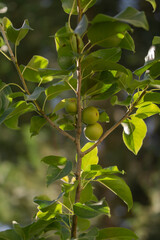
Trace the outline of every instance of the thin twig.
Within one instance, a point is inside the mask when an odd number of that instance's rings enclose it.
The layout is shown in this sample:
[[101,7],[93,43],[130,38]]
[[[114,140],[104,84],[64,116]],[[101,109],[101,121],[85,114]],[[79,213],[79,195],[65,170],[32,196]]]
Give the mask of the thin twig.
[[138,99],[134,102],[122,118],[109,129],[105,132],[101,138],[91,147],[85,151],[83,152],[81,152],[81,157],[83,157],[90,152],[96,147],[111,133],[126,119],[127,119],[132,112],[135,107],[139,102],[145,94],[148,88],[148,84],[142,92]]
[[[17,61],[14,55],[7,38],[4,28],[2,24],[0,24],[0,30],[2,34],[4,40],[8,48],[8,51],[10,55],[12,62],[13,62],[16,69],[18,73],[20,79],[22,83],[26,93],[29,95],[31,95],[29,91],[24,78],[22,73],[20,69]],[[62,135],[67,137],[74,142],[75,142],[75,138],[71,136],[71,135],[61,129],[56,125],[55,125],[52,121],[43,111],[37,102],[34,100],[33,102],[35,105],[37,109],[39,114],[45,118],[50,125],[52,127],[58,130]]]

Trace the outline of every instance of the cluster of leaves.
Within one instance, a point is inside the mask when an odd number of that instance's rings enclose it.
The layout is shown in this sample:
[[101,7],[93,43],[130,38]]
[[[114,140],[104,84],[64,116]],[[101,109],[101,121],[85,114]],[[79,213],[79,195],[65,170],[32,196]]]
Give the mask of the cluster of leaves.
[[[71,26],[71,18],[73,14],[77,15],[77,2],[73,0],[61,0],[64,11],[70,15],[65,26],[58,30],[54,36],[58,57],[59,69],[48,68],[48,59],[41,56],[34,55],[27,65],[19,65],[17,58],[17,48],[22,40],[31,29],[27,19],[19,29],[14,28],[10,20],[5,17],[0,20],[0,28],[2,35],[0,41],[1,53],[14,63],[20,78],[22,86],[12,82],[8,84],[0,81],[0,122],[12,129],[18,129],[19,117],[28,112],[34,113],[31,119],[30,130],[32,136],[38,134],[41,129],[47,122],[53,127],[75,142],[75,137],[65,131],[76,130],[77,116],[62,112],[67,99],[62,99],[50,112],[46,112],[46,103],[62,95],[66,90],[77,96],[77,61],[81,61],[81,88],[80,95],[82,108],[92,100],[108,100],[113,105],[126,106],[126,113],[122,119],[104,135],[106,136],[122,123],[123,129],[123,139],[125,144],[133,153],[137,154],[141,147],[147,132],[147,128],[144,119],[159,113],[160,94],[158,90],[160,85],[160,70],[159,65],[160,57],[158,49],[160,44],[160,37],[154,37],[153,42],[155,46],[155,56],[151,59],[149,52],[144,66],[132,72],[119,63],[123,48],[135,52],[134,40],[131,35],[133,31],[132,27],[141,27],[148,31],[148,24],[144,13],[130,7],[114,17],[99,14],[90,22],[84,12],[95,4],[96,0],[88,0],[80,1],[82,16],[74,30]],[[91,239],[124,239],[129,240],[138,238],[131,230],[120,228],[107,228],[101,230],[90,228],[90,219],[103,214],[110,217],[110,209],[105,199],[98,200],[93,192],[93,183],[97,182],[110,190],[127,204],[129,211],[132,207],[133,203],[131,191],[123,179],[119,175],[125,173],[114,166],[103,169],[99,164],[98,149],[96,144],[88,142],[81,149],[83,154],[81,168],[81,190],[80,201],[75,202],[77,187],[79,183],[75,176],[71,161],[61,156],[47,156],[41,160],[48,165],[47,184],[49,185],[58,180],[62,181],[62,191],[56,200],[52,200],[45,196],[36,197],[34,201],[38,206],[38,212],[34,222],[27,227],[21,228],[19,224],[13,223],[13,229],[0,233],[0,239],[45,239],[45,234],[51,230],[62,239],[71,239],[72,216],[76,215],[78,220],[79,240]],[[108,115],[103,109],[100,121],[105,122],[109,121]],[[126,99],[120,102],[117,95],[121,92],[125,93]],[[2,50],[5,44],[8,49],[9,56]],[[31,94],[28,85],[35,84]],[[40,96],[43,102],[41,107],[38,102]],[[149,1],[155,10],[155,1]],[[12,86],[17,87],[17,91],[12,92]],[[11,48],[10,42],[14,45],[14,54]]]

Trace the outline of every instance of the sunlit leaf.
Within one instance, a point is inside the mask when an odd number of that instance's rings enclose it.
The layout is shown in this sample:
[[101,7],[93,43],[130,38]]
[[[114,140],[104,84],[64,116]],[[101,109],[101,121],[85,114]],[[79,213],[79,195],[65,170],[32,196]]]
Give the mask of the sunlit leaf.
[[[96,164],[98,163],[99,159],[97,153],[98,155],[98,149],[96,146],[94,149],[87,154],[82,158],[82,167],[81,165],[82,170],[89,170],[91,166],[91,165]],[[81,149],[82,151],[83,152],[90,148],[94,143],[89,142]]]
[[137,154],[139,151],[142,145],[142,144],[147,132],[147,128],[145,122],[141,119],[137,117],[132,116],[130,119],[126,119],[122,124],[124,130],[123,133],[123,140],[128,149],[132,151],[135,154]]

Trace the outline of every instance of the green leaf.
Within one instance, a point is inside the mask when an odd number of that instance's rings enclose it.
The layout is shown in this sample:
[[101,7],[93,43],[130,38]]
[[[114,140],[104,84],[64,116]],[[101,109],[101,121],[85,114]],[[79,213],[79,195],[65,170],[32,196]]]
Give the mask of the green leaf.
[[111,100],[111,104],[113,105],[128,106],[129,106],[132,100],[132,96],[130,95],[128,95],[126,99],[122,101],[119,101],[117,96],[116,95],[112,97]]
[[63,169],[61,166],[61,168],[53,165],[49,166],[48,170],[47,179],[47,185],[49,185],[55,181],[64,177],[70,173],[72,169],[72,163],[71,161],[67,161],[65,165],[63,165]]
[[152,76],[150,77],[157,78],[160,76],[160,62],[158,62],[154,64],[149,68],[149,74]]
[[98,181],[99,182],[109,189],[125,202],[128,206],[128,210],[130,210],[131,209],[133,205],[133,201],[132,196],[130,189],[123,179],[115,175],[109,175],[106,177],[98,178],[97,182]]
[[[62,6],[65,12],[69,14],[69,12],[70,14],[72,9],[72,14],[78,15],[76,14],[78,14],[77,9],[77,2],[73,0],[61,0],[62,4]],[[83,13],[89,8],[93,6],[96,2],[96,0],[80,0],[81,7],[83,11]],[[73,3],[75,2],[75,4],[73,7]]]
[[131,29],[130,28],[129,25],[126,24],[121,22],[116,21],[112,22],[107,22],[109,21],[103,22],[98,21],[97,23],[96,17],[92,22],[92,25],[89,27],[88,32],[88,37],[92,44],[94,45],[98,45],[102,47],[109,48],[118,47],[122,40],[125,36],[126,31]]
[[152,116],[156,114],[160,114],[160,108],[156,105],[152,103],[146,103],[148,102],[141,104],[139,105],[137,110],[135,114],[135,118],[136,117],[143,119],[147,118],[148,117]]
[[3,120],[6,126],[12,129],[18,129],[18,120],[20,116],[28,112],[36,111],[35,110],[35,106],[31,103],[27,103],[24,101],[19,101],[19,102],[13,105],[12,111],[8,114],[4,120]]
[[22,238],[20,239],[25,239],[25,234],[22,227],[15,221],[13,221],[12,224],[13,224],[13,228],[17,234]]
[[99,233],[97,238],[95,239],[98,240],[137,240],[138,238],[135,233],[134,234],[131,230],[119,227],[110,227],[112,228],[107,228],[99,230]]
[[38,135],[41,128],[45,125],[46,121],[43,117],[37,116],[33,116],[31,119],[30,130],[31,136],[33,136]]
[[53,113],[54,113],[64,108],[65,106],[65,104],[66,100],[64,99],[62,99],[55,107],[53,111]]
[[124,73],[128,75],[128,70],[123,66],[122,65],[115,62],[109,61],[110,60],[99,59],[88,56],[88,58],[87,56],[83,62],[82,60],[82,67],[83,71],[85,71],[84,75],[85,74],[86,75],[92,72],[98,72],[102,71],[113,70]]
[[46,68],[48,65],[48,60],[42,56],[34,55],[27,65],[26,66],[20,65],[21,71],[24,77],[27,81],[36,82],[42,82],[44,83],[52,80],[53,79],[51,75],[49,76],[41,76],[39,71],[42,69]]
[[67,159],[64,157],[59,156],[55,156],[51,155],[52,156],[47,156],[42,159],[41,161],[51,166],[55,166],[64,165],[66,163]]
[[158,36],[154,36],[153,40],[152,41],[152,45],[159,45],[160,43],[160,37]]
[[72,48],[69,46],[64,46],[60,48],[59,47],[58,54],[58,62],[60,67],[64,70],[70,70],[75,68],[75,57],[73,53]]
[[100,122],[104,122],[108,123],[110,120],[108,115],[105,111],[101,111],[103,112],[100,112],[99,119],[98,121]]
[[144,64],[145,65],[141,67],[134,71],[134,75],[135,74],[140,77],[140,76],[152,66],[157,63],[158,60],[152,60],[154,61],[149,61]]
[[134,41],[130,34],[127,32],[126,32],[125,36],[122,40],[119,46],[121,48],[129,50],[135,52],[135,46]]
[[41,94],[41,93],[45,91],[46,90],[42,87],[36,87],[31,95],[26,95],[27,99],[26,97],[26,100],[31,101],[36,100]]
[[4,231],[0,232],[0,239],[3,240],[16,240],[14,239],[18,240],[22,240],[22,238],[12,229],[11,229]]
[[76,35],[77,34],[80,35],[80,36],[84,34],[86,32],[88,25],[88,20],[86,15],[84,14],[82,17],[82,18],[78,24],[74,31]]
[[64,83],[57,83],[59,84],[55,84],[49,87],[45,90],[45,94],[46,94],[48,100],[50,100],[56,97],[62,93],[63,92],[69,90],[71,90],[70,86],[68,84]]
[[57,124],[60,126],[58,127],[65,131],[71,131],[75,129],[75,123],[70,119],[66,117],[68,116],[66,116],[62,118],[57,121]]
[[145,0],[148,2],[152,5],[153,9],[153,12],[155,12],[157,5],[156,6],[156,1],[154,0]]
[[101,49],[93,52],[88,56],[91,56],[102,59],[108,60],[114,62],[118,62],[120,60],[121,54],[121,49],[119,48],[112,48],[110,49]]
[[[96,164],[98,163],[99,159],[97,153],[98,155],[98,149],[96,146],[94,149],[87,154],[82,158],[82,163],[81,168],[83,171],[90,170],[91,165]],[[80,150],[83,152],[87,150],[95,144],[90,142],[89,142]]]
[[122,124],[124,130],[123,133],[123,140],[128,149],[132,151],[135,154],[137,154],[141,147],[143,143],[143,139],[145,138],[147,132],[147,128],[145,122],[141,119],[137,117],[133,116],[131,116],[131,119],[126,119]]
[[[89,231],[90,232],[85,233],[81,233],[78,238],[78,240],[95,240],[97,235],[98,235],[98,229],[96,227],[92,227]],[[84,220],[86,220],[85,218]]]
[[151,93],[146,93],[143,99],[144,101],[148,101],[153,103],[160,104],[160,93],[156,92],[149,92]]
[[58,70],[51,68],[41,68],[43,69],[39,69],[39,73],[41,77],[47,77],[52,76],[54,78],[55,76],[56,80],[58,78],[63,78],[65,76],[69,75],[70,71],[64,70]]
[[12,23],[8,18],[4,17],[3,20],[3,24],[7,34],[8,40],[9,40],[14,43],[18,46],[21,40],[25,37],[29,30],[33,30],[32,29],[29,25],[29,24],[28,20],[25,20],[21,28],[17,29],[13,27]]
[[84,218],[88,218],[86,219],[97,217],[99,215],[104,214],[108,216],[110,216],[110,210],[108,206],[106,201],[103,198],[101,201],[92,203],[88,203],[84,204],[80,203],[79,202],[74,204],[73,209],[74,209],[74,213],[79,217]]
[[92,99],[98,100],[102,100],[107,99],[113,95],[117,93],[121,90],[117,83],[110,85],[110,87],[104,92],[100,94],[98,94],[92,97]]
[[83,232],[81,231],[86,231],[90,226],[90,221],[87,219],[82,218],[78,217],[78,223],[77,224],[79,231]]
[[129,7],[127,8],[123,11],[117,15],[115,16],[118,20],[129,23],[136,27],[140,27],[146,29],[144,30],[149,30],[149,28],[147,20],[145,15],[143,11],[141,12],[135,9],[136,8]]
[[[90,202],[88,201],[92,200],[93,195],[93,191],[91,183],[89,183],[84,187],[82,187],[82,189],[80,198],[80,202],[83,203]],[[86,184],[85,182],[84,184]]]

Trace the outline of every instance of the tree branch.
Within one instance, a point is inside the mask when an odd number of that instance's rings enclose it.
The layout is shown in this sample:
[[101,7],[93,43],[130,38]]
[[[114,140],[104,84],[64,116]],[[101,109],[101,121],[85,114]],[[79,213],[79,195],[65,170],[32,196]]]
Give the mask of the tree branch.
[[[2,34],[4,40],[8,48],[8,51],[12,61],[18,73],[20,79],[23,85],[25,91],[29,96],[30,94],[30,93],[25,81],[25,80],[22,73],[20,69],[17,61],[15,56],[14,56],[13,52],[11,48],[5,32],[4,28],[2,24],[0,24],[0,30]],[[50,125],[52,127],[56,129],[58,130],[56,131],[59,131],[62,135],[67,137],[74,142],[75,142],[75,138],[71,136],[71,135],[64,131],[54,124],[50,118],[44,113],[38,103],[34,100],[33,102],[35,105],[40,115],[44,117]]]
[[[76,141],[77,159],[77,163],[75,175],[76,175],[76,180],[78,181],[78,185],[76,190],[75,203],[80,201],[81,185],[81,167],[82,161],[81,152],[81,148],[80,141],[82,128],[81,113],[81,84],[82,80],[81,69],[81,58],[78,58],[77,61],[77,115],[78,113],[76,128]],[[72,222],[71,236],[72,238],[76,238],[77,232],[77,219],[78,219],[76,215],[73,215]],[[82,16],[82,12],[80,2],[80,0],[77,0],[78,19],[78,23],[81,20]],[[77,51],[80,55],[80,43],[78,37],[77,38]]]
[[105,132],[101,138],[91,147],[85,151],[80,153],[82,154],[81,155],[82,157],[90,152],[96,147],[111,133],[126,119],[127,119],[132,112],[135,107],[145,94],[148,88],[148,85],[147,85],[140,95],[138,99],[132,104],[130,108],[120,120],[116,123],[109,129]]

